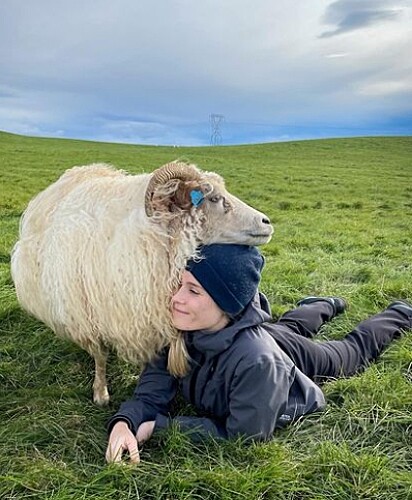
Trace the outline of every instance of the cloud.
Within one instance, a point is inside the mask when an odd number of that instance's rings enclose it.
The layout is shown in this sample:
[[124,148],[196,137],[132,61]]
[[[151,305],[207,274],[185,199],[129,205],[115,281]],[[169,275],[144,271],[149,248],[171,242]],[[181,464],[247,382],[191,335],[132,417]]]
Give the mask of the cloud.
[[349,56],[348,55],[348,53],[336,53],[334,54],[329,54],[325,55],[326,58],[333,59],[341,58]]
[[319,38],[326,38],[331,37],[370,26],[387,21],[395,21],[401,18],[404,9],[399,6],[399,2],[388,0],[338,0],[329,5],[324,16],[324,22],[328,24],[336,25],[335,29],[331,31],[327,31],[321,34]]
[[376,96],[380,97],[393,95],[400,94],[412,94],[412,78],[408,81],[399,81],[401,80],[393,81],[384,81],[369,83],[367,83],[358,90],[359,93],[370,96]]
[[150,144],[156,145],[160,144],[177,146],[182,145],[204,145],[208,144],[208,134],[209,130],[208,123],[202,123],[204,140],[199,141],[199,124],[186,124],[171,122],[167,119],[158,122],[145,120],[140,122],[136,119],[126,119],[111,116],[113,117],[103,117],[95,119],[95,124],[100,131],[100,140],[111,142]]
[[[205,0],[199,3],[188,0],[138,0],[98,0],[76,0],[66,3],[53,0],[1,0],[0,7],[2,26],[0,33],[0,129],[19,132],[33,129],[37,134],[139,143],[204,145],[209,143],[210,135],[209,115],[216,112],[225,116],[222,132],[224,144],[317,135],[321,129],[336,133],[374,124],[379,117],[412,113],[412,96],[409,89],[411,32],[411,0],[353,1],[296,0],[296,9],[291,13],[286,0],[260,0],[252,4],[247,0]],[[351,30],[351,36],[320,36],[325,20],[339,31]],[[366,10],[368,14],[356,22],[351,15]],[[373,37],[369,31],[359,26],[373,28]],[[391,17],[387,11],[398,13]]]

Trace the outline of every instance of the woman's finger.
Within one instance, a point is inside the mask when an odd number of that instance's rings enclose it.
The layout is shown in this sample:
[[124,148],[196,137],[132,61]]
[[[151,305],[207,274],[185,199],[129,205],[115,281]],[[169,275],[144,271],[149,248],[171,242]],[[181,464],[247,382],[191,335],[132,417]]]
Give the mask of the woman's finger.
[[129,452],[130,460],[133,463],[139,463],[140,461],[140,454],[138,448],[137,440],[133,438],[129,442],[128,440],[127,447]]
[[111,463],[112,462],[120,462],[121,460],[124,449],[123,440],[118,438],[111,441],[110,440],[107,450],[106,454],[106,458],[107,462]]

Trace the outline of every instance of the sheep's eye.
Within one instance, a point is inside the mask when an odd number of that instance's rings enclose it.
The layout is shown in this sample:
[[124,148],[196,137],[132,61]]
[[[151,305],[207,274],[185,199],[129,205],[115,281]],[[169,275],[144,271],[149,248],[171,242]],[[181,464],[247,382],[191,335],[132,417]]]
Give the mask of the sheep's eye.
[[210,202],[215,203],[217,203],[221,198],[222,197],[218,195],[214,195],[216,196],[213,196],[209,198]]

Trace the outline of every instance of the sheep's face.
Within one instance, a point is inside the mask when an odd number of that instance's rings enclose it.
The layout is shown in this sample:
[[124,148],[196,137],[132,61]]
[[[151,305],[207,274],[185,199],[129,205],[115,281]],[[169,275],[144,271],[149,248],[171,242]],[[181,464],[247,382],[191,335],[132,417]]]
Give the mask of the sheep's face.
[[[209,172],[202,172],[192,165],[188,166],[177,164],[167,164],[159,170],[162,181],[164,176],[166,181],[156,183],[155,187],[149,191],[149,209],[146,213],[153,214],[154,220],[174,225],[175,229],[179,232],[179,219],[187,227],[194,223],[197,227],[196,234],[199,241],[206,244],[217,243],[227,243],[251,245],[259,245],[267,243],[271,238],[273,231],[269,218],[264,214],[256,210],[229,193],[226,189],[222,177],[215,173]],[[183,178],[171,177],[174,173],[175,169],[179,169],[179,175],[189,169],[191,173]]]
[[202,239],[202,242],[207,244],[216,243],[227,243],[253,245],[261,245],[269,242],[273,233],[273,228],[268,217],[264,214],[256,210],[229,193],[225,188],[224,183],[222,178],[216,174],[210,173],[206,174],[207,181],[201,187],[204,194],[204,201],[195,209],[202,210],[205,216]]

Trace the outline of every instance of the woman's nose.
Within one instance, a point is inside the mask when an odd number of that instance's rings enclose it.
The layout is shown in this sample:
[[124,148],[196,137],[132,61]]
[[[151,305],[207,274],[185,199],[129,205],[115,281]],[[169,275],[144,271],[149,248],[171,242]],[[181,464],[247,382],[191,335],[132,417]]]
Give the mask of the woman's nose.
[[181,286],[175,293],[172,297],[172,303],[177,302],[181,302],[182,300],[182,294],[183,296],[182,292],[181,294],[182,288]]

